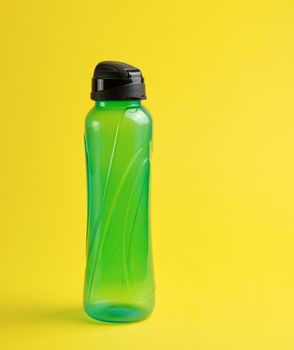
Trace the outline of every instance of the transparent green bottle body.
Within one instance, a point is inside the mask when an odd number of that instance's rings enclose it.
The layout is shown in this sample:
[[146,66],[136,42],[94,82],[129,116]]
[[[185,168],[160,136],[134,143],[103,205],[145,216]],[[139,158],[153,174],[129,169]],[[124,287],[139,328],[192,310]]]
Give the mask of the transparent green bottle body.
[[84,288],[84,307],[89,316],[100,321],[111,322],[128,322],[137,321],[145,318],[152,312],[154,305],[154,282],[149,218],[149,188],[150,166],[150,151],[152,135],[152,121],[150,115],[140,101],[98,101],[88,114],[85,121],[85,142],[87,173],[88,197],[87,250],[87,257]]

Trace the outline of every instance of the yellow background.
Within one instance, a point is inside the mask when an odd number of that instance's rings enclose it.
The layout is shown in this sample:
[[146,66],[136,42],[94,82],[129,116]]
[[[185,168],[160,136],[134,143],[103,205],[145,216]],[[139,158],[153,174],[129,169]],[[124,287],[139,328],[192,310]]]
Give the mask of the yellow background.
[[[1,116],[0,139],[1,165],[0,326],[0,349],[189,349],[212,350],[294,349],[294,98],[294,2],[289,0],[263,1],[191,1],[146,1],[38,0],[16,1],[1,0],[0,11],[0,76]],[[157,306],[151,318],[141,323],[117,326],[97,324],[85,316],[81,308],[82,289],[85,260],[86,186],[83,140],[83,120],[92,103],[89,97],[90,81],[96,62],[110,59],[128,62],[141,68],[146,79],[148,98],[145,104],[154,116],[154,146],[152,164],[152,228],[157,288]]]

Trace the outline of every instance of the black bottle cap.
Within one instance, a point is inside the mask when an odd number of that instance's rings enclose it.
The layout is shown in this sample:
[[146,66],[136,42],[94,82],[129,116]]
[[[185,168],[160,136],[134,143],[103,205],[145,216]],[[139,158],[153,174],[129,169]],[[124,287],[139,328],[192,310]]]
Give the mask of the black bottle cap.
[[103,61],[96,66],[92,80],[92,84],[91,99],[100,101],[107,100],[137,100],[146,99],[144,79],[140,70],[128,64],[114,61]]

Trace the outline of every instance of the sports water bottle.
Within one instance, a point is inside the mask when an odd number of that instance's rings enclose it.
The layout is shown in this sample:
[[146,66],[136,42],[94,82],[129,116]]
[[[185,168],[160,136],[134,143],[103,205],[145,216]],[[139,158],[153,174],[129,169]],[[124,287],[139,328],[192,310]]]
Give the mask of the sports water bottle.
[[95,69],[92,84],[91,98],[95,101],[95,105],[89,112],[85,121],[85,144],[87,173],[88,207],[86,252],[87,256],[84,290],[84,309],[91,318],[106,322],[130,322],[144,319],[152,312],[154,305],[154,281],[150,232],[149,201],[150,154],[152,134],[152,122],[150,114],[141,104],[141,100],[146,98],[144,80],[140,70],[130,65],[120,62],[106,61],[98,64]]

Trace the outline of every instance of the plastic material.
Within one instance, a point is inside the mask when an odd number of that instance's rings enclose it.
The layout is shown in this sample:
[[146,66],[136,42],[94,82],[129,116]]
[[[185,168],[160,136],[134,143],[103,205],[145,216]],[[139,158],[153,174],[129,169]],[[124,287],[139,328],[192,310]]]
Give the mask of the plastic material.
[[109,100],[129,100],[146,99],[144,79],[139,69],[125,63],[113,61],[105,61],[100,63],[96,66],[92,80],[92,86],[91,99],[102,101]]
[[87,260],[84,291],[84,307],[89,316],[101,321],[110,322],[128,322],[137,321],[145,318],[152,312],[154,305],[154,286],[151,244],[149,228],[149,193],[150,147],[152,135],[152,127],[151,116],[138,100],[130,101],[97,101],[94,107],[86,117],[85,126],[85,143],[87,166],[88,194]]

